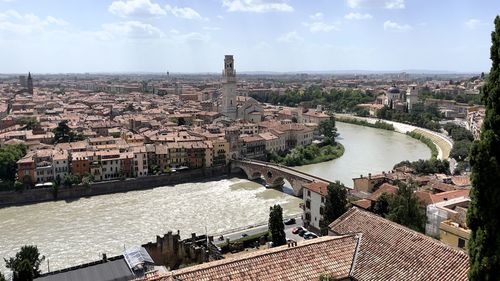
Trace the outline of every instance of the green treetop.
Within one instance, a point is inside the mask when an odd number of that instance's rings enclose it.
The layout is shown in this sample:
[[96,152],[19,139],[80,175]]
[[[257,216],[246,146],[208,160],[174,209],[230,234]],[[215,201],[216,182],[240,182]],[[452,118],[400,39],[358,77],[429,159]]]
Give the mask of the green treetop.
[[280,246],[286,244],[286,235],[284,231],[283,217],[282,213],[282,209],[280,205],[275,205],[272,207],[270,207],[269,225],[268,226],[272,237],[273,247]]

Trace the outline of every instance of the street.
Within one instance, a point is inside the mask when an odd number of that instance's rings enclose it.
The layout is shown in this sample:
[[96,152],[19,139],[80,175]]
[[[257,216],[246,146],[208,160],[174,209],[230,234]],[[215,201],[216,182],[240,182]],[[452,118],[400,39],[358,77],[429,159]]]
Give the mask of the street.
[[[214,236],[214,244],[219,245],[224,243],[228,237],[231,241],[242,238],[242,234],[252,235],[264,232],[268,230],[268,224],[257,226],[252,228],[241,230],[226,234],[223,234],[224,240],[219,240],[219,236]],[[302,226],[302,220],[300,217],[296,217],[296,223],[292,225],[285,225],[285,231],[287,239],[292,239],[296,241],[300,241],[304,239],[296,234],[291,233],[292,229],[298,226]]]

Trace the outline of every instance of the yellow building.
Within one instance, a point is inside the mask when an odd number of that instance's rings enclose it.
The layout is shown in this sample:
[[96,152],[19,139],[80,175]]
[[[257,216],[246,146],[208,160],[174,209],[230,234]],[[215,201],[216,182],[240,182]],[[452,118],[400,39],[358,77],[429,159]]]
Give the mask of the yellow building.
[[451,246],[457,247],[464,250],[467,250],[467,246],[470,236],[471,231],[458,223],[451,220],[447,220],[442,222],[441,223],[439,228],[440,230],[440,240],[445,243]]
[[230,154],[229,151],[230,148],[229,143],[226,139],[222,138],[212,139],[213,147],[213,165],[216,166],[221,165],[225,165],[228,163]]

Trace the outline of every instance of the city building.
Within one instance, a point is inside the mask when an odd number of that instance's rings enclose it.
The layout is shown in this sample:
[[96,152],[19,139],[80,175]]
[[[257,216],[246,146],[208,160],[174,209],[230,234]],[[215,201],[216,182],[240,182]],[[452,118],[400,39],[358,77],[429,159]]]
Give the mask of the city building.
[[303,219],[304,225],[313,231],[319,234],[321,227],[321,221],[323,220],[324,210],[324,206],[328,192],[328,184],[324,182],[314,182],[312,183],[304,184],[303,187],[304,188],[303,195],[303,201],[304,210]]

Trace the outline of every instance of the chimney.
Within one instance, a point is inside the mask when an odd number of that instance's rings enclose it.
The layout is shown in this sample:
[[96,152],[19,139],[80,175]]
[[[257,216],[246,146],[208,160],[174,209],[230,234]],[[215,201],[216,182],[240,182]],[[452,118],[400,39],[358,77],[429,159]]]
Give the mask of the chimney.
[[371,179],[371,173],[368,174],[368,179],[372,180]]
[[106,253],[102,253],[102,259],[105,263],[106,262],[108,261]]

